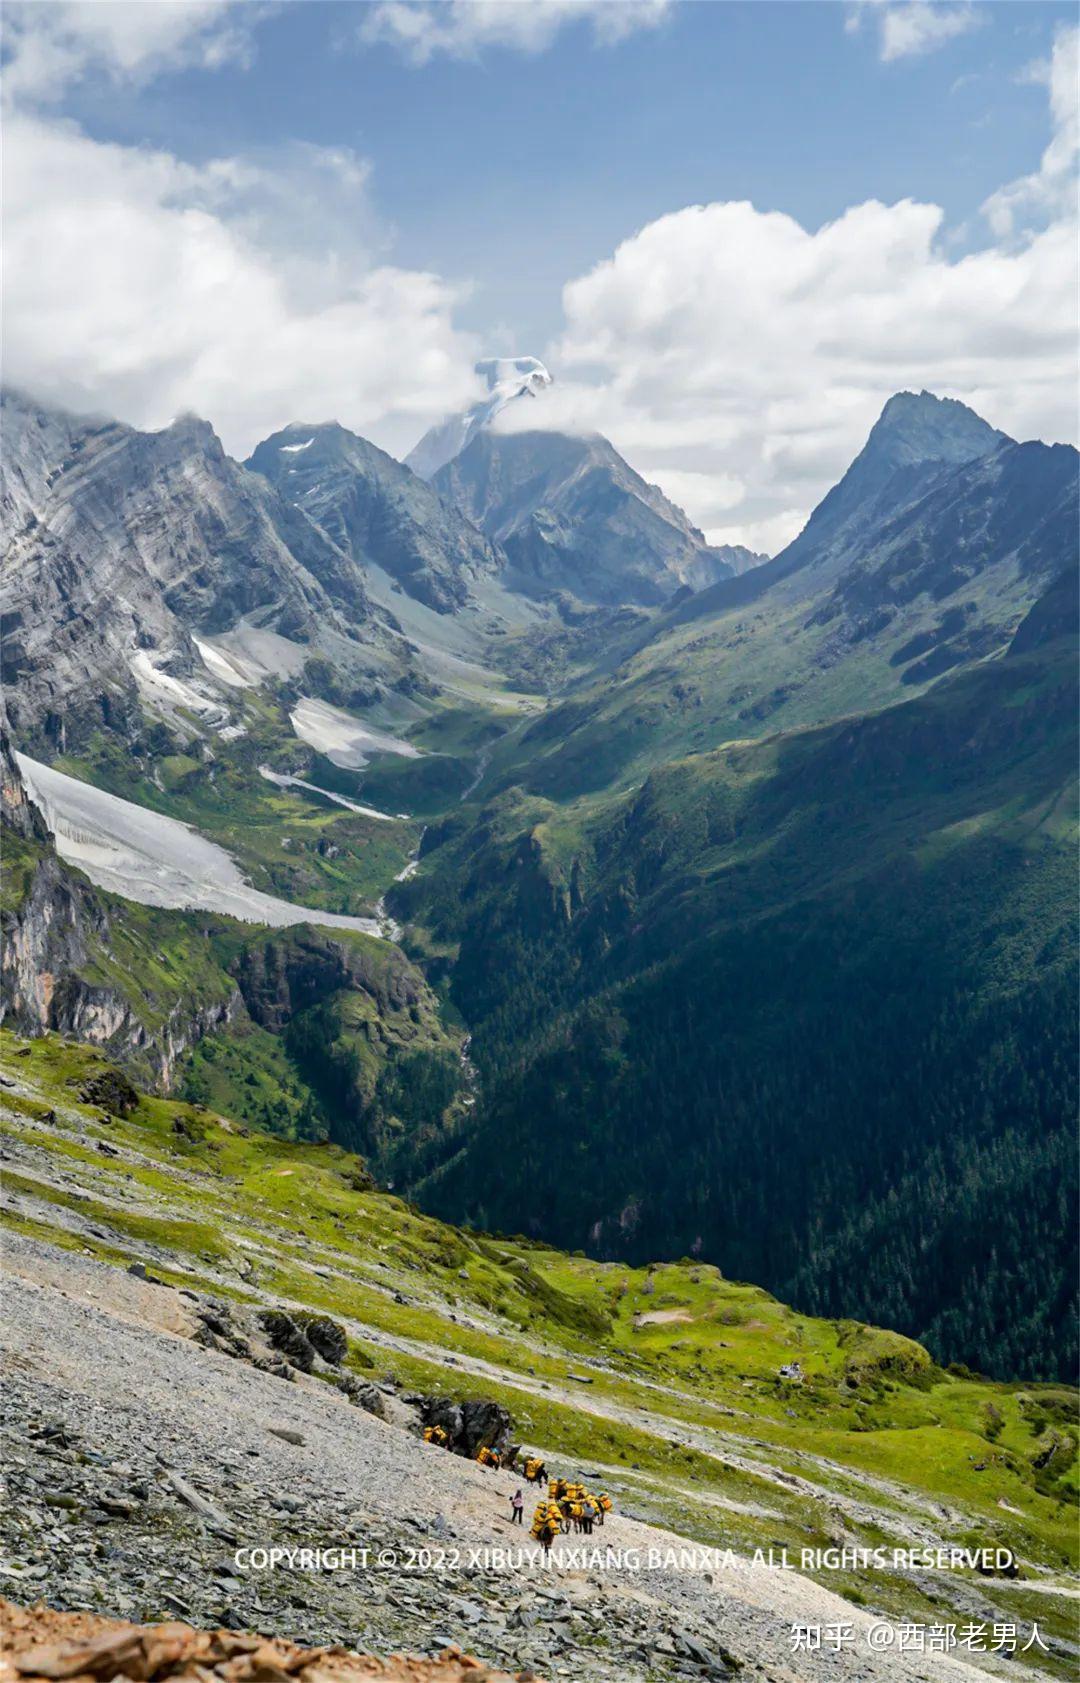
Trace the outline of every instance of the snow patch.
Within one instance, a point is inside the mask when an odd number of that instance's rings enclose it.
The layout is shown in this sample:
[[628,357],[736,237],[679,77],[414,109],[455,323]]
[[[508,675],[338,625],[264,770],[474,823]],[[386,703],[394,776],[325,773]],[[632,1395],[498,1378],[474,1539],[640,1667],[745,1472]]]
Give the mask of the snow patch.
[[[395,822],[395,816],[353,801],[335,792],[324,789],[294,775],[275,772],[271,767],[261,766],[257,769],[262,777],[278,787],[302,789],[318,795],[351,811],[380,821]],[[396,815],[398,819],[407,815]]]
[[149,705],[171,715],[179,708],[194,714],[213,727],[218,727],[228,722],[228,711],[221,701],[196,687],[196,682],[180,678],[161,668],[149,650],[138,650],[131,657],[129,664],[141,697]]
[[249,671],[235,657],[196,637],[192,638],[198,652],[209,672],[219,681],[232,688],[245,688],[250,686],[253,681]]
[[373,753],[391,753],[410,758],[419,757],[420,751],[410,743],[364,723],[347,712],[315,698],[301,697],[290,716],[290,721],[297,736],[342,768],[362,770]]
[[301,443],[297,444],[288,444],[280,446],[281,453],[297,453],[305,450],[310,447],[314,441],[313,437]]
[[54,836],[58,855],[80,869],[99,887],[140,904],[173,909],[200,910],[231,916],[241,921],[283,927],[300,923],[358,930],[377,937],[382,933],[377,920],[336,914],[296,905],[254,889],[225,850],[182,822],[131,803],[17,753],[16,758],[30,794]]

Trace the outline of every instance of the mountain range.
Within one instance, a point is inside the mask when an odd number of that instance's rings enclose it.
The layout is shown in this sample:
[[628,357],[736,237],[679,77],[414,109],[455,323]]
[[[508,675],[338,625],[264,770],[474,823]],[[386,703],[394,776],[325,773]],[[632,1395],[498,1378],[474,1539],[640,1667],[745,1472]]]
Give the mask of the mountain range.
[[[1066,446],[1013,441],[957,401],[907,392],[892,397],[850,468],[777,557],[718,549],[604,440],[543,429],[547,370],[527,357],[484,366],[488,397],[428,435],[404,465],[336,423],[285,426],[237,464],[206,423],[188,416],[153,434],[4,394],[2,479],[5,703],[14,756],[5,757],[4,1003],[11,1022],[95,1041],[155,1083],[282,1134],[329,1136],[365,1155],[373,1172],[439,1215],[636,1263],[684,1253],[761,1282],[810,1312],[882,1318],[949,1359],[1005,1375],[1059,1377],[1075,1362],[1069,1193],[1075,1182],[1075,728],[1077,453]],[[180,824],[296,922],[276,928],[236,918],[236,897],[184,899]],[[79,790],[88,783],[143,812],[119,839]],[[51,836],[23,783],[51,767]]]

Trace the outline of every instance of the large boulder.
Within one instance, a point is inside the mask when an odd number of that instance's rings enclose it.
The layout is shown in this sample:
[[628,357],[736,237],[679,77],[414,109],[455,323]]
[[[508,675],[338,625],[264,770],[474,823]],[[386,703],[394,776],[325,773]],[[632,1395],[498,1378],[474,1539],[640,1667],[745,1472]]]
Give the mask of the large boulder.
[[296,1323],[319,1355],[328,1363],[339,1367],[347,1353],[347,1336],[344,1328],[328,1316],[309,1313],[300,1313],[295,1316]]
[[91,1076],[80,1089],[79,1098],[84,1103],[98,1105],[112,1115],[123,1118],[130,1114],[139,1104],[139,1093],[124,1074],[115,1068],[108,1068]]
[[422,1427],[441,1426],[446,1433],[452,1450],[472,1460],[482,1447],[493,1449],[505,1460],[512,1445],[514,1428],[512,1417],[503,1406],[491,1400],[479,1399],[457,1404],[445,1398],[427,1397],[419,1399]]
[[261,1323],[271,1345],[299,1370],[310,1374],[314,1365],[316,1349],[304,1330],[290,1315],[281,1310],[268,1310],[261,1315]]

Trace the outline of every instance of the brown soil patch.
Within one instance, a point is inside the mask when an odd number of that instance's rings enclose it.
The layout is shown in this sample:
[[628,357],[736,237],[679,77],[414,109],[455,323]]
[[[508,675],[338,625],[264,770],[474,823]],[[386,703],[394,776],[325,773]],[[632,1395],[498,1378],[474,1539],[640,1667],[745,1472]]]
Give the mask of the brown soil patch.
[[634,1320],[635,1327],[677,1323],[691,1323],[694,1317],[687,1309],[677,1309],[660,1310],[635,1314]]
[[[180,1622],[140,1626],[87,1613],[63,1613],[39,1605],[26,1610],[0,1599],[0,1683],[109,1683],[118,1678],[135,1683],[162,1683],[165,1679],[196,1683],[355,1683],[378,1678],[384,1683],[515,1683],[509,1676],[452,1647],[436,1660],[394,1655],[383,1659],[335,1647],[306,1649],[288,1641],[222,1630],[200,1631]],[[517,1673],[516,1683],[524,1683],[535,1674]]]

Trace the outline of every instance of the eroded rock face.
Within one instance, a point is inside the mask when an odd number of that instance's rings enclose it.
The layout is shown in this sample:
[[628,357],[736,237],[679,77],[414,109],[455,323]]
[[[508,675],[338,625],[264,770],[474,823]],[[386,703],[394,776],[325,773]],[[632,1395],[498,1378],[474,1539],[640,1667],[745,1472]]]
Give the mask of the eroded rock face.
[[0,821],[11,833],[24,839],[47,843],[49,833],[42,815],[30,799],[17,762],[14,756],[6,730],[0,724]]
[[71,873],[48,851],[34,868],[29,890],[21,905],[0,919],[0,1019],[24,1033],[59,1032],[103,1049],[118,1059],[135,1058],[164,1092],[172,1088],[178,1058],[204,1035],[226,1026],[243,1006],[238,992],[213,1004],[197,1005],[186,999],[175,1000],[164,1021],[150,1028],[119,989],[87,979],[82,973],[94,948],[107,952],[111,933],[108,912],[89,885]]
[[209,424],[187,415],[156,434],[44,408],[17,393],[3,393],[5,449],[0,478],[0,517],[4,546],[3,656],[12,728],[21,747],[64,747],[102,726],[133,735],[140,726],[138,659],[181,680],[207,677],[191,633],[220,633],[247,616],[295,641],[316,646],[327,633],[340,645],[384,638],[357,566],[328,536],[262,478],[229,459]]

